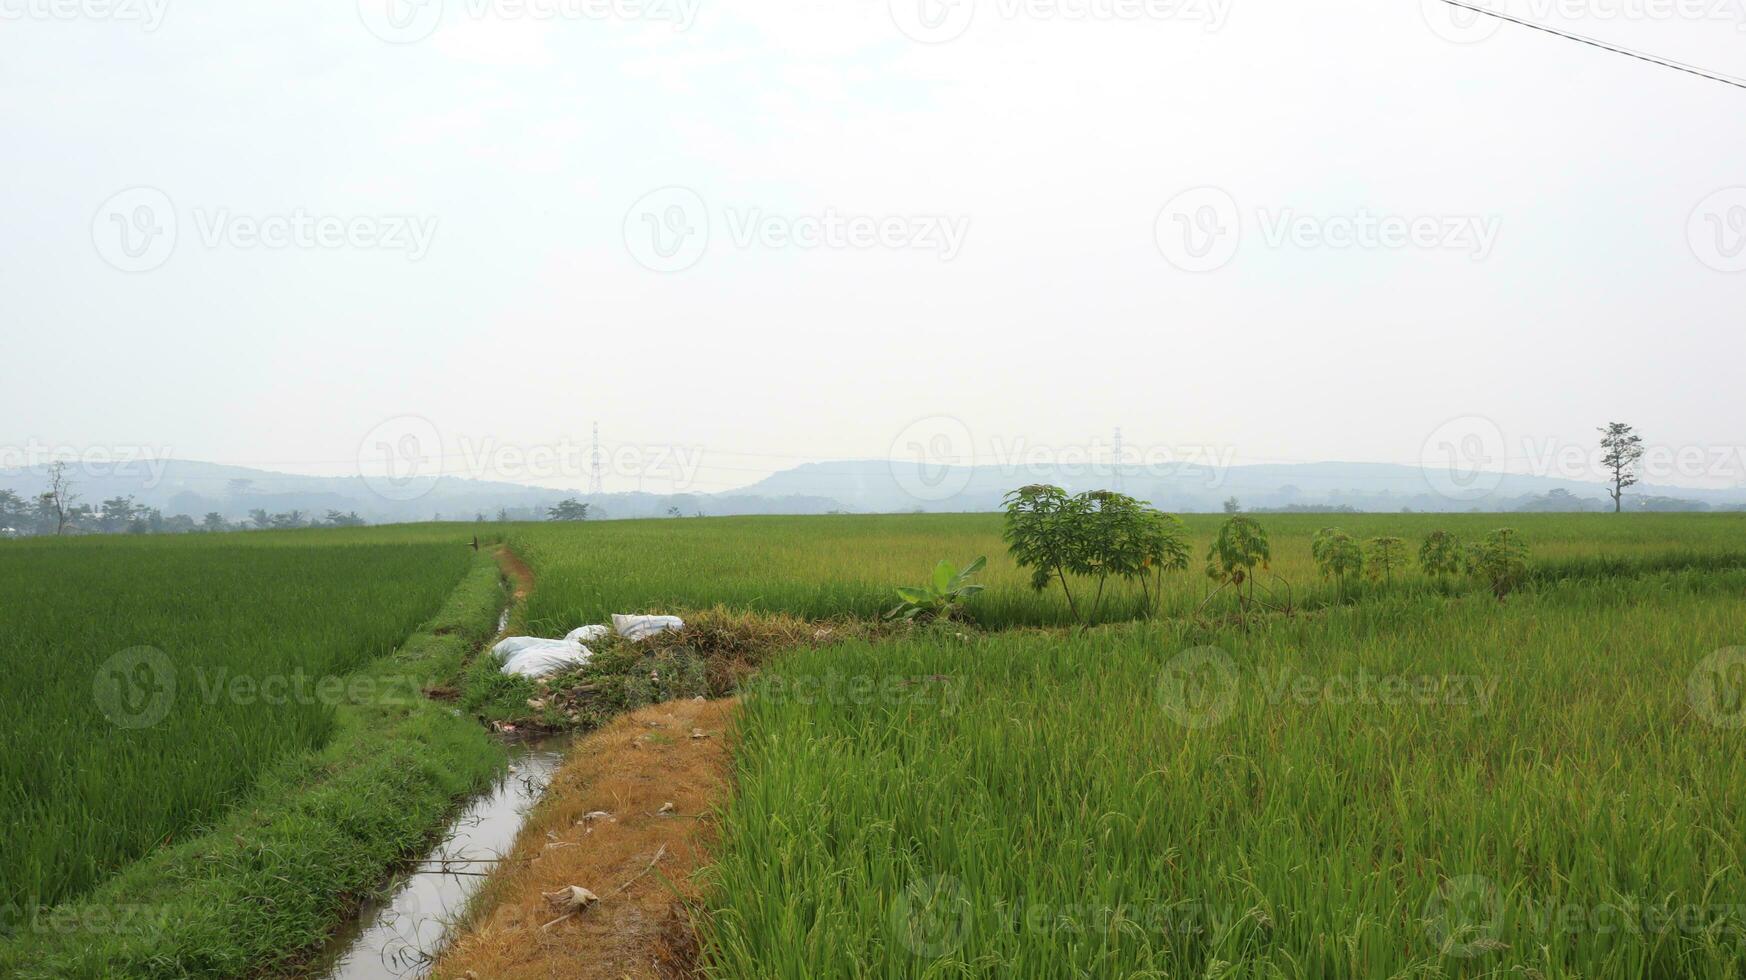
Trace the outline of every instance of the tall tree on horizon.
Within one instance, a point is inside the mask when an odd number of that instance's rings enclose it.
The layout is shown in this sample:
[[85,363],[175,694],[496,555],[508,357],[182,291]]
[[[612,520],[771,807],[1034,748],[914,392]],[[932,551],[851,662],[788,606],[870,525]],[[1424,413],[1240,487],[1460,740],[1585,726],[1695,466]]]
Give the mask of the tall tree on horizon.
[[1630,424],[1614,422],[1598,430],[1602,433],[1601,447],[1606,451],[1601,464],[1611,470],[1613,488],[1609,491],[1615,504],[1615,513],[1622,512],[1622,495],[1625,489],[1638,483],[1636,465],[1644,454],[1641,438]]

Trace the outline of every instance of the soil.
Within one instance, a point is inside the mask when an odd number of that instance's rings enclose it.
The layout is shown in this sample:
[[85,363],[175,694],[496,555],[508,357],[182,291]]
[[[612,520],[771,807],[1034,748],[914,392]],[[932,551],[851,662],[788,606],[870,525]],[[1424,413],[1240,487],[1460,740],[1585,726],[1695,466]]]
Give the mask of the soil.
[[[735,705],[732,700],[688,700],[650,706],[621,717],[575,745],[539,807],[522,830],[513,852],[486,886],[472,927],[453,942],[431,974],[440,980],[566,980],[570,978],[665,978],[692,975],[695,947],[685,906],[698,895],[693,873],[706,862],[713,837],[712,807],[728,792],[730,756],[727,730]],[[600,900],[567,919],[544,895],[573,885],[588,889]]]
[[534,574],[530,566],[506,545],[495,549],[495,556],[500,568],[512,583],[514,599],[518,603],[524,601],[534,586]]

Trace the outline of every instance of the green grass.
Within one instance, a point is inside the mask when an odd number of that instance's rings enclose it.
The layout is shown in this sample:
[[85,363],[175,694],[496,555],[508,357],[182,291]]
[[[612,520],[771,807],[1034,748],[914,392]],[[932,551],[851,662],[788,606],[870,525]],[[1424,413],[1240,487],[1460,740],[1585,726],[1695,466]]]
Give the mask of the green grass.
[[[0,691],[0,802],[9,817],[0,828],[0,866],[6,869],[0,901],[10,906],[56,903],[85,891],[129,861],[214,819],[281,757],[321,746],[334,730],[334,709],[314,683],[352,670],[392,649],[440,606],[467,568],[471,552],[453,540],[364,543],[369,535],[309,534],[35,542],[0,547],[0,658],[9,681]],[[286,685],[283,690],[250,687],[269,678]]]
[[[1739,977],[1746,969],[1746,761],[1741,732],[1696,709],[1687,689],[1710,653],[1746,643],[1746,572],[1633,569],[1626,579],[1547,581],[1501,605],[1477,594],[1451,599],[1407,590],[1241,632],[1202,630],[1178,621],[1071,633],[1024,631],[987,635],[938,630],[898,643],[801,652],[768,670],[738,721],[736,794],[726,808],[703,920],[707,972],[716,977],[1305,977]],[[1594,523],[1592,539],[1558,538],[1567,525],[1516,520],[1546,550],[1569,556],[1647,552],[1655,544]],[[1656,523],[1656,533],[1693,549],[1739,525],[1703,519]],[[1723,683],[1717,712],[1742,712],[1738,667]],[[1364,533],[1398,522],[1366,517]]]
[[[80,899],[28,913],[14,924],[17,935],[0,946],[0,975],[33,978],[229,977],[290,972],[311,947],[321,942],[360,896],[375,887],[392,864],[426,843],[457,797],[477,789],[502,765],[503,752],[470,717],[420,694],[422,686],[456,677],[464,661],[491,635],[504,598],[495,564],[488,554],[473,555],[451,532],[435,551],[418,545],[428,532],[389,549],[393,562],[359,579],[351,575],[371,561],[338,544],[356,537],[310,540],[287,552],[316,560],[303,573],[355,586],[346,598],[322,593],[336,608],[307,605],[284,623],[360,616],[348,603],[373,603],[376,615],[395,609],[393,591],[414,589],[429,571],[407,566],[409,560],[447,571],[457,553],[465,578],[440,601],[441,608],[389,656],[386,648],[359,647],[351,664],[328,660],[333,669],[352,668],[334,701],[324,703],[326,739],[299,746],[281,737],[275,757],[258,760],[259,778],[197,824],[192,822]],[[282,718],[276,710],[229,716],[210,714],[204,705],[192,708],[217,728],[188,730],[189,745],[160,744],[159,751],[178,764],[190,753],[221,761],[211,744],[243,739],[246,729],[271,727]],[[193,546],[208,558],[246,561],[251,575],[304,567],[280,565],[263,550],[237,555],[209,544]],[[160,792],[142,777],[93,798],[122,804]],[[303,634],[303,666],[333,653],[311,643],[325,634]],[[238,670],[263,670],[264,664],[234,663]],[[212,659],[225,655],[220,647],[203,647]],[[159,779],[172,779],[178,768],[161,769]]]
[[[528,625],[544,635],[561,635],[578,624],[599,622],[613,612],[655,612],[727,606],[746,610],[787,612],[811,618],[878,615],[895,604],[894,585],[920,583],[942,557],[961,563],[986,554],[990,565],[978,579],[989,586],[970,606],[973,617],[987,628],[1072,622],[1058,587],[1038,595],[1029,588],[1029,574],[1007,559],[999,515],[897,515],[877,516],[684,519],[515,526],[510,543],[535,569],[540,585],[528,604]],[[1393,534],[1405,538],[1415,559],[1419,542],[1431,529],[1446,528],[1472,541],[1500,525],[1517,527],[1544,573],[1675,552],[1724,567],[1746,567],[1746,514],[1704,515],[1259,515],[1272,536],[1275,572],[1292,583],[1298,602],[1333,602],[1335,587],[1319,581],[1310,557],[1310,536],[1324,525],[1339,525],[1361,538]],[[1192,612],[1209,589],[1200,562],[1221,517],[1196,514],[1185,519],[1196,546],[1190,571],[1166,579],[1165,611],[1176,616]],[[1105,619],[1133,616],[1138,600],[1117,591]],[[1434,591],[1435,586],[1411,569],[1394,583],[1397,590]],[[1360,584],[1351,595],[1360,599],[1373,591]]]

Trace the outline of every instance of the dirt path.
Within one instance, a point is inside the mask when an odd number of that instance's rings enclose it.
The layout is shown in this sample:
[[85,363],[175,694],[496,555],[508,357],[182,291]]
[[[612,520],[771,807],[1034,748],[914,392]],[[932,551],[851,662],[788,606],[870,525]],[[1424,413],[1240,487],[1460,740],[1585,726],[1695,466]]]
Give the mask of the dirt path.
[[[679,903],[695,893],[689,876],[705,862],[712,832],[708,811],[728,787],[729,754],[724,735],[735,705],[732,700],[671,702],[632,712],[576,744],[532,819],[523,829],[513,853],[481,894],[484,911],[470,930],[457,938],[431,974],[440,980],[567,980],[571,978],[672,977],[689,967],[690,937]],[[552,924],[564,911],[552,908],[544,896],[575,884],[599,895],[600,901],[572,918]]]
[[524,601],[531,592],[534,584],[534,574],[530,566],[506,545],[500,545],[494,549],[494,555],[500,568],[509,579],[512,585],[514,598],[517,603]]

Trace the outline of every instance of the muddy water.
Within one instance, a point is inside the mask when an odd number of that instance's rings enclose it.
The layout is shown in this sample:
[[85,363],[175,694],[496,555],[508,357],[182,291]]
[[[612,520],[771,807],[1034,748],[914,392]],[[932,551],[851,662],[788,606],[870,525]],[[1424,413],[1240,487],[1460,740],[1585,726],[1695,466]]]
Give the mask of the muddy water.
[[510,744],[510,768],[484,793],[470,801],[450,825],[442,841],[413,866],[395,877],[330,944],[307,975],[325,980],[402,980],[423,977],[446,941],[450,927],[494,865],[494,860],[508,854],[529,811],[537,803],[561,762],[570,740],[565,736]]

